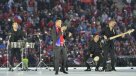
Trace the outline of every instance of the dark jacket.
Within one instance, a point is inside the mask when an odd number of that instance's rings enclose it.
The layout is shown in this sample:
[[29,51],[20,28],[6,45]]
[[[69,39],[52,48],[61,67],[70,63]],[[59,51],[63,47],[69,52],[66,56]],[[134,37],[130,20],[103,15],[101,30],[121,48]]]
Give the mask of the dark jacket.
[[10,42],[17,42],[19,40],[23,40],[23,37],[26,35],[22,32],[24,31],[18,30],[17,31],[11,30],[11,33]]
[[56,27],[54,25],[52,28],[52,33],[51,37],[52,35],[53,46],[54,48],[57,41],[62,33],[60,32],[57,33],[56,31]]
[[89,49],[89,54],[100,55],[102,52],[102,48],[100,46],[100,42],[96,42],[98,43],[94,42],[94,40],[92,40],[91,42],[90,40],[89,47],[88,51]]

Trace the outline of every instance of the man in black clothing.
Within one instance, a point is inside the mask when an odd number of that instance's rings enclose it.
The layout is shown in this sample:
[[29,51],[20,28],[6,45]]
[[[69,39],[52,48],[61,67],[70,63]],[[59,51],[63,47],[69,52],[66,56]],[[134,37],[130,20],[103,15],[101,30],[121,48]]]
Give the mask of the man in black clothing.
[[61,68],[62,70],[61,71],[66,74],[67,74],[69,73],[65,71],[66,64],[67,58],[67,52],[65,47],[64,46],[64,42],[63,31],[64,31],[61,26],[62,22],[61,20],[56,20],[55,26],[53,27],[52,32],[53,45],[54,55],[54,63],[55,67],[54,65],[55,75],[58,75],[59,68],[59,64],[60,60],[59,60],[61,57],[61,63],[62,61]]
[[[20,30],[18,30],[18,23],[14,22],[12,25],[13,29],[11,31],[11,36],[9,41],[11,42],[9,43],[14,42],[18,42],[18,40],[22,40],[24,35],[22,31]],[[14,67],[14,63],[13,60],[15,55],[17,59],[20,63],[21,61],[21,53],[20,48],[11,48],[11,50],[10,54],[11,54],[9,59],[11,60],[9,60],[11,67],[10,65],[9,71],[13,71],[12,67]]]
[[[111,71],[116,71],[115,66],[115,55],[114,44],[113,40],[108,40],[109,38],[116,35],[116,33],[114,29],[114,28],[116,24],[117,23],[113,20],[111,20],[108,25],[108,27],[106,27],[106,28],[102,30],[102,34],[104,38],[106,41],[103,46],[104,53],[103,62],[103,67],[102,71],[105,71],[106,69],[106,62],[108,59],[108,54],[110,54],[111,62],[111,69],[112,67]],[[125,35],[121,36],[124,37],[124,36]]]
[[99,58],[100,59],[96,62],[96,66],[95,71],[99,71],[99,67],[102,62],[102,50],[100,45],[99,38],[100,38],[98,34],[96,34],[95,36],[94,34],[93,40],[89,43],[89,47],[88,52],[89,50],[88,55],[85,56],[85,64],[87,68],[85,71],[91,71],[89,64],[88,65],[87,61],[90,57],[95,58],[97,55]]

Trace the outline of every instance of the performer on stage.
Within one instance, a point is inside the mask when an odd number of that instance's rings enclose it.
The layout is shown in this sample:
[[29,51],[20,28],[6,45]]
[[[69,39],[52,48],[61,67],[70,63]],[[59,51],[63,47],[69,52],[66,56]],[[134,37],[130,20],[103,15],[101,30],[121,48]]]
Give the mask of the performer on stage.
[[62,22],[61,20],[56,20],[55,26],[53,27],[52,32],[53,43],[54,53],[55,57],[54,55],[55,70],[54,68],[55,72],[55,75],[58,75],[59,68],[59,64],[60,60],[59,60],[61,57],[62,66],[61,64],[62,70],[62,72],[66,74],[67,74],[69,73],[65,71],[65,69],[67,58],[67,52],[64,46],[64,39],[63,34],[64,30],[61,26]]
[[[18,42],[18,40],[22,40],[24,35],[22,31],[18,29],[18,23],[14,22],[12,25],[13,28],[12,28],[11,32],[11,36],[9,41],[11,42],[9,43],[14,42]],[[9,59],[11,60],[9,60],[11,67],[10,65],[9,71],[13,71],[12,67],[14,67],[14,63],[13,60],[15,55],[17,59],[20,63],[21,61],[21,53],[20,48],[11,48],[11,50],[10,54],[11,54]]]
[[[108,25],[108,27],[106,27],[106,28],[102,30],[102,34],[105,40],[107,40],[103,47],[104,53],[103,63],[103,67],[102,71],[105,71],[106,69],[106,62],[108,59],[108,54],[110,54],[111,62],[111,69],[112,67],[111,71],[116,71],[115,66],[115,55],[114,44],[113,40],[108,40],[109,38],[116,35],[116,33],[114,29],[114,28],[116,24],[117,23],[113,20],[111,20]],[[125,35],[121,36],[124,37],[124,36]]]
[[99,58],[100,59],[96,62],[96,66],[95,71],[99,71],[99,67],[102,62],[102,51],[99,40],[100,40],[99,34],[95,34],[93,37],[93,38],[92,42],[91,40],[89,44],[88,55],[85,56],[85,64],[87,68],[85,71],[91,71],[90,66],[87,62],[87,61],[90,57],[95,58],[97,55]]
[[[65,43],[64,47],[66,52],[68,51],[67,45],[69,42],[69,40],[72,35],[71,31],[69,30],[70,29],[65,26],[63,26],[65,30],[65,32],[63,32],[64,38],[65,39]],[[68,59],[67,59],[65,67],[66,71],[68,71]],[[60,71],[63,72],[62,69],[63,71],[63,66],[62,68],[61,66]],[[66,27],[66,28],[65,29],[65,27]]]

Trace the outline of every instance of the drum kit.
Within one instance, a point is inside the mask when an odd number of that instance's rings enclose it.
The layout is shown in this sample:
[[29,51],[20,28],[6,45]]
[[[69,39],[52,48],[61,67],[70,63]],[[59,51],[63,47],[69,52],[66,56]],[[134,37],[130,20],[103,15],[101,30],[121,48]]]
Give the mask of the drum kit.
[[36,43],[30,42],[26,42],[22,40],[17,41],[19,42],[11,42],[10,44],[10,48],[34,48],[35,44]]
[[[19,40],[16,42],[10,42],[10,46],[9,44],[10,48],[20,48],[22,50],[20,50],[22,54],[21,55],[22,59],[21,57],[22,60],[15,68],[19,67],[22,63],[22,70],[27,70],[28,69],[28,65],[27,52],[28,50],[26,49],[32,48],[30,49],[34,49],[35,45],[35,43],[33,42],[28,42],[25,40]],[[27,59],[27,63],[25,62]],[[26,66],[26,64],[27,64],[27,65]]]
[[[29,62],[26,55],[28,50],[26,49],[35,49],[35,41],[30,40],[27,35],[27,38],[24,38],[24,40],[19,40],[16,42],[9,42],[10,36],[11,38],[11,32],[8,36],[7,46],[6,50],[7,48],[7,62],[4,64],[3,65],[7,64],[7,67],[10,67],[11,66],[8,60],[9,60],[9,54],[8,56],[9,52],[9,48],[17,48],[21,49],[20,52],[21,50],[21,55],[22,59],[21,57],[22,61],[17,65],[16,66],[14,69],[17,69],[22,63],[22,69],[20,70],[24,71],[28,70],[27,71],[31,69],[28,69],[28,62]],[[35,71],[37,71],[37,68],[41,65],[39,64],[44,63],[45,66],[48,67],[43,61],[43,59],[41,59],[41,41],[42,41],[39,36],[43,34],[37,33],[39,34],[32,34],[38,37],[40,45],[39,48],[40,46],[40,51],[39,49],[40,53],[40,59],[39,63],[38,63]],[[27,64],[26,62],[27,60]]]
[[[10,42],[8,46],[10,46],[10,48],[34,48],[35,44],[34,41],[33,43],[31,39],[30,41],[30,37],[29,39],[27,35],[27,38],[23,40],[19,40],[16,42]],[[6,34],[10,37],[9,38],[10,40],[11,34],[11,33]],[[32,34],[34,35],[38,35],[36,36],[41,35],[43,35],[39,33],[37,34]],[[9,40],[7,41],[9,42]]]
[[16,42],[10,42],[8,46],[10,46],[8,47],[13,49],[14,48],[19,48],[21,52],[21,62],[17,65],[16,65],[15,69],[17,69],[21,64],[22,66],[21,70],[24,71],[29,70],[28,67],[28,61],[29,61],[27,57],[28,48],[29,50],[30,48],[33,49],[35,48],[35,43],[34,42],[30,42],[28,38],[29,37],[25,38],[23,39],[25,40],[19,40]]

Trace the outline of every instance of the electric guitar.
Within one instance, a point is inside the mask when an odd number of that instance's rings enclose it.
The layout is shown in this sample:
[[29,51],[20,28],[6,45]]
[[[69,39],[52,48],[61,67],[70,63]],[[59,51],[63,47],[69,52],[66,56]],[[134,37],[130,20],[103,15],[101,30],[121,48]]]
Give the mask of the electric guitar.
[[129,30],[126,32],[113,36],[107,39],[102,39],[102,43],[104,43],[110,40],[112,40],[122,36],[128,34],[130,34],[136,30],[132,29],[130,30]]

